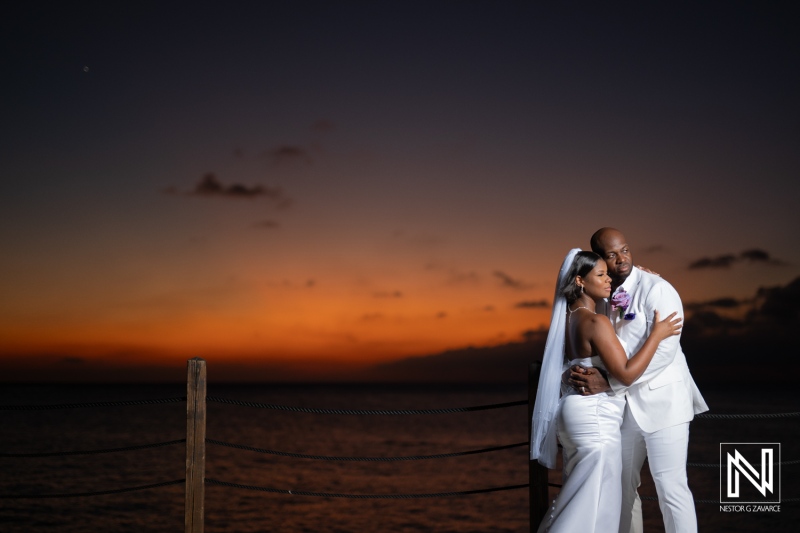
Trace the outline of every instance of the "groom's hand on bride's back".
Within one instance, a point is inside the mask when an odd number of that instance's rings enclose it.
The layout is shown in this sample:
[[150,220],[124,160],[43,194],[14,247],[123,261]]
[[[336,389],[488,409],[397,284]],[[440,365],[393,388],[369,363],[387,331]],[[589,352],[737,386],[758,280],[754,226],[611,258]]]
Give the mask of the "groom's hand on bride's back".
[[611,390],[608,382],[605,376],[595,368],[586,368],[579,365],[574,365],[563,374],[568,375],[567,383],[575,389],[579,393],[585,395],[591,395]]

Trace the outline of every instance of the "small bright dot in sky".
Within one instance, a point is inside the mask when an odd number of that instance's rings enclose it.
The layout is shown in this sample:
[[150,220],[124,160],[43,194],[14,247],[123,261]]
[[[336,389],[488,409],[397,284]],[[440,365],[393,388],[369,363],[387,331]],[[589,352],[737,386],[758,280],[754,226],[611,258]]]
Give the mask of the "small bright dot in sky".
[[88,72],[89,71],[89,67],[88,66],[84,66],[83,69],[84,72]]

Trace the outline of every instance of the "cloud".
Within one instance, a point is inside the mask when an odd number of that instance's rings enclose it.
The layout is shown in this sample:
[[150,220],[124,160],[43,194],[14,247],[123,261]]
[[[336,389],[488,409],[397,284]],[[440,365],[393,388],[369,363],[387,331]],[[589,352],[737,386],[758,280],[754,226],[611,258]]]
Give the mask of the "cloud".
[[[234,199],[251,199],[262,197],[275,201],[279,207],[287,207],[291,205],[293,201],[284,194],[282,188],[278,187],[270,187],[258,185],[248,186],[242,184],[236,183],[226,185],[219,180],[214,173],[206,173],[193,189],[184,194],[190,196],[231,198]],[[162,190],[166,194],[178,195],[183,194],[177,188],[171,186]]]
[[373,297],[378,298],[399,298],[403,297],[403,293],[398,290],[393,291],[378,291],[373,293]]
[[265,220],[257,222],[253,225],[254,228],[263,229],[276,229],[280,227],[279,222],[269,219],[270,220]]
[[447,243],[444,239],[432,234],[418,234],[412,235],[408,234],[403,230],[394,230],[391,235],[392,240],[400,243],[404,245],[409,245],[415,247],[427,249],[440,247]]
[[436,318],[438,319],[442,319],[447,317],[447,313],[443,311],[436,313]]
[[194,188],[193,194],[200,196],[222,196],[242,198],[251,198],[263,195],[274,197],[282,195],[279,189],[266,189],[258,185],[250,187],[236,183],[228,185],[223,185],[213,173],[207,173]]
[[[800,323],[800,311],[796,303],[800,297],[800,276],[787,285],[767,288],[759,288],[754,298],[750,300],[737,300],[733,298],[722,298],[706,302],[686,305],[686,309],[693,312],[686,322],[682,336],[690,338],[737,334],[743,339],[756,337],[761,338],[793,335]],[[744,313],[739,313],[732,318],[729,313],[722,315],[717,310],[729,311],[744,306],[750,306]]]
[[541,359],[547,332],[530,330],[523,333],[523,340],[494,346],[479,347],[471,346],[450,350],[435,354],[407,358],[375,365],[364,374],[374,380],[394,382],[433,382],[508,383],[525,384],[528,376],[527,370],[531,362]]
[[723,255],[713,258],[705,257],[692,262],[688,268],[691,269],[718,268],[728,268],[738,260],[734,255]]
[[653,245],[641,249],[637,249],[637,253],[640,252],[644,254],[648,254],[661,252],[665,252],[666,248],[662,245]]
[[376,313],[378,312],[374,313],[367,313],[361,316],[360,320],[362,321],[369,322],[382,319],[385,317],[382,313]]
[[704,257],[691,262],[688,267],[690,269],[716,269],[729,268],[734,264],[742,262],[757,263],[775,265],[785,265],[785,262],[771,257],[769,253],[760,249],[752,249],[744,251],[737,255],[731,254],[726,254],[713,257]]
[[316,286],[317,282],[314,278],[310,278],[303,282],[297,282],[290,280],[284,280],[278,284],[273,284],[284,288],[291,289],[310,289]]
[[741,259],[756,263],[758,262],[776,265],[785,265],[785,262],[771,257],[769,253],[763,250],[757,249],[743,251],[740,255]]
[[327,119],[319,119],[312,124],[312,131],[320,133],[327,133],[333,131],[335,128],[335,124],[331,121]]
[[537,300],[535,301],[521,301],[514,305],[515,308],[520,309],[547,308],[550,308],[550,303],[545,300]]
[[685,310],[692,311],[701,311],[709,308],[728,309],[735,309],[749,302],[746,300],[738,300],[734,298],[726,297],[702,302],[696,302],[686,303],[684,306]]
[[447,285],[453,285],[476,284],[480,282],[480,276],[476,273],[472,271],[465,272],[451,269],[448,274]]
[[282,145],[273,149],[265,151],[265,155],[271,159],[273,163],[277,165],[286,164],[290,164],[296,162],[302,162],[308,164],[312,162],[311,156],[308,150],[300,146],[290,145]]
[[519,290],[523,290],[532,287],[532,284],[525,283],[521,280],[512,278],[512,277],[501,271],[498,270],[493,272],[493,275],[499,279],[501,283],[501,286],[513,289]]
[[[724,317],[712,310],[698,311],[687,317],[680,343],[701,391],[708,384],[714,383],[724,386],[736,385],[738,390],[751,390],[741,386],[765,385],[773,387],[779,383],[793,387],[794,373],[785,369],[793,368],[796,350],[796,332],[800,326],[800,307],[795,304],[800,298],[800,277],[785,286],[759,289],[755,298],[743,302],[752,306],[750,313],[743,313],[741,318]],[[482,347],[468,346],[440,353],[407,358],[377,365],[370,369],[369,378],[391,381],[403,381],[506,382],[524,384],[527,377],[526,370],[531,362],[541,359],[547,336],[547,328],[522,332],[523,341]],[[731,298],[721,298],[704,304],[725,309],[738,300]]]
[[438,272],[445,271],[447,277],[444,283],[451,286],[466,285],[476,285],[481,283],[481,276],[474,271],[464,271],[454,267],[450,267],[434,262],[429,262],[423,267],[427,271],[434,271]]
[[797,303],[800,298],[800,276],[785,287],[760,288],[757,292],[755,300],[755,308],[748,313],[747,319],[751,321],[763,321],[773,324],[784,324],[792,322],[800,322],[800,310]]

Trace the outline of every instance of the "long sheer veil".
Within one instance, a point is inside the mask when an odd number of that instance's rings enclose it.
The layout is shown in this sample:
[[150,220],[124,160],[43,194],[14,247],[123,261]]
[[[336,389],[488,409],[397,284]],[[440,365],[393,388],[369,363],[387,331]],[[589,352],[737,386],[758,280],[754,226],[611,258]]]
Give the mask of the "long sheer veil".
[[576,248],[569,251],[563,262],[557,279],[550,327],[545,347],[535,403],[532,416],[530,458],[551,469],[556,466],[557,445],[555,416],[559,402],[561,385],[561,375],[565,369],[566,362],[564,354],[567,305],[565,297],[560,294],[560,290],[569,272],[575,256],[582,249]]

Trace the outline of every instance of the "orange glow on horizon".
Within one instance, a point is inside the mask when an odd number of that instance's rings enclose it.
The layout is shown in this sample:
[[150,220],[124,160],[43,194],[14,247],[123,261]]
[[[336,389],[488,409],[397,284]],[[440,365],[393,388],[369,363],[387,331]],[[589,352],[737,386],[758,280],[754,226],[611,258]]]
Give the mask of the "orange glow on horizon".
[[469,346],[488,346],[520,341],[524,331],[544,327],[549,319],[549,307],[523,309],[514,307],[521,300],[541,300],[529,291],[510,291],[487,281],[467,288],[434,282],[425,275],[388,286],[402,288],[383,290],[346,281],[318,283],[253,283],[230,290],[199,294],[187,291],[133,305],[82,305],[53,312],[48,316],[16,317],[0,326],[0,334],[4,339],[0,360],[21,356],[33,358],[56,355],[90,361],[110,361],[123,357],[145,365],[171,365],[195,356],[245,364],[291,361],[328,361],[345,367],[355,365],[361,367],[406,357],[426,355]]

